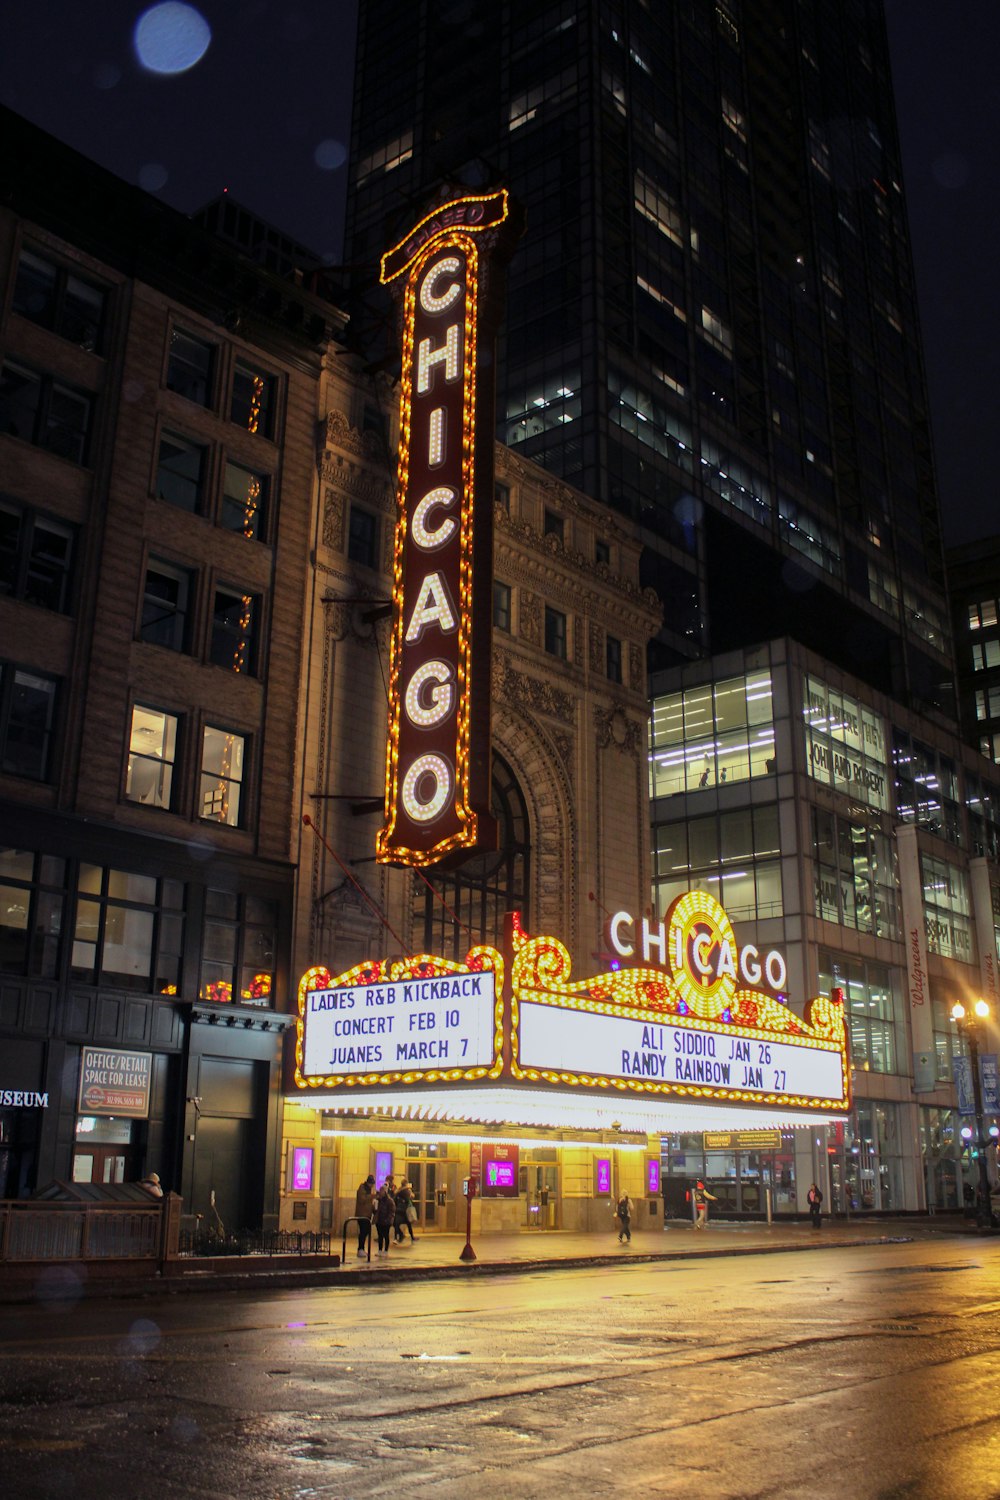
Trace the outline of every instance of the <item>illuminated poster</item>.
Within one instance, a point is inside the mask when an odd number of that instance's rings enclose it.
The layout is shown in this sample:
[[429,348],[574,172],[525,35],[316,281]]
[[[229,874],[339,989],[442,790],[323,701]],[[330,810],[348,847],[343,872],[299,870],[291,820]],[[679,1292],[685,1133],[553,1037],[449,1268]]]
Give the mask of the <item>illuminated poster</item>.
[[386,821],[377,838],[376,858],[383,863],[427,865],[457,851],[496,847],[496,826],[490,810],[490,683],[492,616],[494,388],[494,338],[499,317],[498,270],[519,236],[506,191],[442,202],[382,259],[381,277],[402,299],[402,360],[401,395],[386,772]]
[[308,1147],[294,1147],[292,1151],[291,1170],[291,1192],[311,1192],[313,1187],[314,1153],[314,1148]]
[[464,964],[423,955],[411,959],[371,961],[333,978],[324,968],[310,969],[299,984],[299,1018],[296,1054],[296,1083],[309,1086],[401,1081],[481,1078],[500,1069],[503,961],[496,950],[484,947],[471,950]]
[[519,1146],[515,1144],[495,1143],[483,1143],[481,1163],[481,1191],[483,1197],[517,1197],[519,1193]]

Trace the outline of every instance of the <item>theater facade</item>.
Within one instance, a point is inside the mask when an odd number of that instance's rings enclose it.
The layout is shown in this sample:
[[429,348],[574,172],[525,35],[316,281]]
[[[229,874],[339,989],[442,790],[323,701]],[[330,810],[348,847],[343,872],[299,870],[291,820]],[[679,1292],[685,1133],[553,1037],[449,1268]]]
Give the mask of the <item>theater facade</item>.
[[[723,907],[702,891],[677,899],[661,919],[649,909],[649,784],[645,646],[661,620],[659,602],[639,585],[639,546],[602,506],[479,435],[476,412],[491,411],[486,305],[497,322],[496,248],[509,228],[505,197],[439,203],[383,260],[383,280],[399,283],[403,358],[394,477],[371,444],[351,443],[335,411],[327,419],[309,681],[297,944],[300,972],[295,1041],[286,1043],[282,1225],[340,1228],[367,1173],[411,1180],[424,1230],[464,1225],[464,1184],[475,1179],[477,1228],[607,1229],[609,1202],[624,1188],[641,1204],[642,1222],[659,1223],[672,1186],[706,1171],[706,1140],[733,1157],[734,1212],[798,1206],[851,1096],[841,996],[790,990],[785,955],[734,929]],[[485,585],[473,553],[482,545],[493,554]]]
[[[566,947],[554,936],[531,937],[515,912],[505,922],[502,949],[477,944],[459,962],[429,955],[362,962],[341,975],[313,967],[300,982],[294,1078],[298,1106],[286,1109],[290,1161],[304,1186],[314,1163],[337,1157],[361,1176],[407,1176],[414,1185],[423,1227],[454,1228],[463,1214],[462,1185],[475,1178],[477,1227],[485,1231],[526,1227],[606,1230],[610,1207],[623,1190],[640,1204],[640,1221],[653,1226],[687,1173],[663,1173],[662,1139],[707,1134],[717,1150],[742,1147],[741,1209],[749,1214],[773,1203],[782,1178],[795,1176],[795,1127],[805,1136],[845,1119],[851,1091],[842,993],[814,998],[799,1015],[782,991],[787,972],[782,954],[739,943],[723,909],[705,892],[678,897],[662,923],[617,911],[606,925],[611,949],[603,966],[577,979]],[[798,1174],[816,1178],[806,1142]]]

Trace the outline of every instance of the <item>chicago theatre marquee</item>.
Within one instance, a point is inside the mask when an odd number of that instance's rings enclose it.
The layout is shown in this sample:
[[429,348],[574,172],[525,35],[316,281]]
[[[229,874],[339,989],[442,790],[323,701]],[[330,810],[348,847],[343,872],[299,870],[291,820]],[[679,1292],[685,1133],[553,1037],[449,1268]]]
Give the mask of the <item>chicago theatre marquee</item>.
[[[390,496],[343,423],[328,422],[323,472],[328,516],[365,499],[385,540],[377,558],[394,607],[385,632],[358,625],[351,601],[379,584],[349,567],[347,526],[325,525],[317,562],[329,589],[317,611],[313,671],[324,710],[311,734],[306,767],[317,788],[304,838],[297,1031],[286,1061],[281,1224],[290,1228],[341,1227],[364,1176],[409,1178],[423,1231],[464,1227],[463,1181],[475,1177],[474,1226],[481,1231],[539,1227],[608,1230],[610,1201],[624,1189],[639,1203],[640,1222],[658,1226],[671,1186],[725,1161],[737,1212],[763,1211],[765,1189],[783,1190],[789,1208],[814,1174],[812,1125],[844,1119],[851,1103],[842,996],[789,996],[784,955],[734,930],[723,908],[704,892],[679,897],[662,917],[650,914],[645,644],[659,623],[659,605],[639,587],[638,547],[604,509],[493,442],[492,344],[500,313],[501,272],[518,234],[505,192],[443,199],[382,260],[382,280],[398,292],[402,340],[396,491]],[[376,832],[345,805],[347,792],[370,793],[376,774],[384,776],[383,823]],[[572,382],[553,392],[554,421],[572,410]]]

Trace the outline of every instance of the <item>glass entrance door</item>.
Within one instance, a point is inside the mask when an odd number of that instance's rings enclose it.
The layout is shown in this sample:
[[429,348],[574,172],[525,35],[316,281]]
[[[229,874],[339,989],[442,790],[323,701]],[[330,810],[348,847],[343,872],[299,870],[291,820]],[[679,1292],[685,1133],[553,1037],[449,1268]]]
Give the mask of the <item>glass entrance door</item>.
[[558,1165],[531,1162],[521,1167],[519,1188],[525,1203],[526,1227],[544,1229],[557,1228],[560,1200]]
[[126,1156],[118,1147],[94,1145],[84,1149],[77,1148],[73,1154],[72,1174],[74,1182],[95,1183],[120,1183],[126,1181]]
[[[456,1202],[458,1198],[457,1162],[426,1156],[406,1156],[406,1176],[412,1188],[417,1217],[416,1227],[425,1231],[455,1229],[458,1223]],[[409,1150],[421,1150],[418,1146]]]

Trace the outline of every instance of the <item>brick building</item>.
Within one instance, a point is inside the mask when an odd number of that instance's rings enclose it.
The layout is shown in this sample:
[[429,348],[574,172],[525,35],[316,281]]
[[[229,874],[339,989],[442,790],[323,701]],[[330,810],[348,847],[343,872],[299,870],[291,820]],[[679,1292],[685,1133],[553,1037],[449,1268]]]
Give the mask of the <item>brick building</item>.
[[315,437],[323,356],[341,327],[340,313],[295,280],[283,280],[6,111],[0,237],[0,822],[0,1085],[19,1101],[0,1110],[0,1195],[17,1196],[55,1177],[114,1182],[155,1169],[191,1212],[239,1225],[266,1222],[275,1200],[282,1026],[290,978],[294,872],[290,842],[296,769],[299,674],[315,484]]

